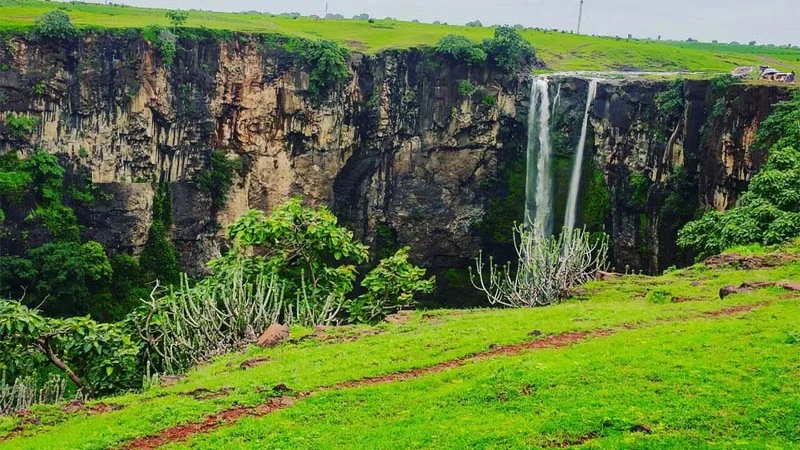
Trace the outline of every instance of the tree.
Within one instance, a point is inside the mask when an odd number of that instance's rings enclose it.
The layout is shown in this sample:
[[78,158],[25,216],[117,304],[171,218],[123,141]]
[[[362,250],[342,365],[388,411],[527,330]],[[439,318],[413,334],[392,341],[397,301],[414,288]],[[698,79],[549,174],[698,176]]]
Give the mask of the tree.
[[494,29],[494,37],[483,41],[483,48],[487,55],[489,61],[499,68],[507,72],[514,72],[535,60],[535,53],[531,44],[522,37],[517,30],[509,26],[501,26]]
[[757,43],[757,41],[753,40],[748,43],[749,46],[755,46]]
[[275,208],[270,216],[265,216],[262,212],[253,210],[242,216],[228,228],[229,237],[235,244],[234,248],[224,257],[210,263],[210,267],[217,273],[224,273],[226,267],[233,266],[244,260],[250,274],[275,274],[285,287],[286,300],[295,302],[294,311],[308,310],[321,322],[331,321],[344,302],[346,294],[352,290],[356,275],[355,264],[366,263],[368,256],[367,247],[355,240],[352,232],[338,225],[337,219],[327,207],[309,208],[304,207],[300,198],[296,197]]
[[138,348],[121,324],[100,324],[86,317],[75,317],[67,319],[47,318],[15,301],[0,301],[0,365],[12,374],[20,376],[19,365],[30,361],[11,359],[25,354],[29,359],[33,355],[65,374],[83,394],[91,396],[103,394],[134,387],[140,379],[136,365]]
[[485,63],[487,58],[486,52],[476,43],[463,36],[455,35],[447,35],[438,42],[435,47],[436,53],[446,56],[458,61],[462,61],[468,64],[480,65]]
[[35,282],[35,287],[40,296],[46,299],[43,305],[44,311],[53,316],[66,316],[88,314],[92,309],[91,302],[94,294],[101,293],[111,280],[112,268],[101,244],[91,241],[83,244],[75,242],[55,242],[47,243],[28,252],[34,269],[38,275]]
[[165,15],[170,21],[174,31],[178,29],[177,28],[184,25],[188,19],[189,15],[188,11],[177,10],[168,11]]
[[723,212],[714,211],[708,212],[700,219],[686,224],[678,234],[678,243],[681,247],[693,249],[701,258],[717,254],[732,246],[756,243],[767,245],[783,243],[800,235],[800,152],[791,147],[774,147],[764,168],[753,177],[748,190],[733,209]]
[[36,21],[33,30],[35,36],[39,38],[49,39],[57,41],[65,41],[73,39],[78,35],[78,31],[71,22],[69,16],[65,13],[61,11],[51,11],[46,13]]

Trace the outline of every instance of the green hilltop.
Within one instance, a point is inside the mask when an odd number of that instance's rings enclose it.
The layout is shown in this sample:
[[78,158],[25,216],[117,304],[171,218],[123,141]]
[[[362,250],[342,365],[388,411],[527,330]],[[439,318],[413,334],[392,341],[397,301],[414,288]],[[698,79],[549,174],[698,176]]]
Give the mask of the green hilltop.
[[[693,72],[728,72],[737,66],[770,65],[781,70],[800,70],[800,50],[794,48],[731,44],[643,40],[607,37],[598,37],[524,28],[522,35],[534,45],[540,58],[554,71],[595,71],[634,70],[664,72],[682,71]],[[343,19],[319,19],[252,12],[232,13],[200,11],[189,11],[189,18],[186,26],[251,33],[275,33],[312,39],[329,39],[356,51],[372,53],[387,49],[432,45],[445,36],[451,34],[462,35],[477,41],[490,37],[494,31],[489,27],[473,27],[378,19],[372,21]],[[63,3],[32,0],[8,0],[0,3],[0,30],[10,31],[23,30],[33,25],[36,19],[48,11],[59,9],[67,13],[75,24],[82,28],[108,28],[113,29],[140,28],[152,25],[169,25],[165,9],[158,9],[84,3]]]

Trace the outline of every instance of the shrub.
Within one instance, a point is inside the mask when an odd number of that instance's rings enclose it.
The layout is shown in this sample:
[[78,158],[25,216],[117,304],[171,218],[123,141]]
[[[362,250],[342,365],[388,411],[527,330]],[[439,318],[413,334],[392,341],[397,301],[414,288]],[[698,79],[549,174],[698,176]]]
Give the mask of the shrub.
[[476,90],[475,86],[468,80],[460,80],[458,84],[458,91],[461,96],[467,97],[473,94]]
[[345,308],[351,322],[373,323],[382,319],[389,314],[414,304],[415,293],[429,293],[433,291],[435,278],[423,279],[426,270],[408,263],[408,247],[401,248],[392,256],[381,261],[376,268],[367,274],[361,284],[366,291],[356,299],[346,303]]
[[235,175],[243,176],[244,170],[244,165],[241,158],[229,159],[224,152],[218,151],[213,151],[211,157],[210,168],[202,172],[198,175],[197,180],[199,187],[210,194],[212,201],[212,206],[216,208],[224,206]]
[[493,95],[487,94],[482,98],[481,103],[481,104],[490,108],[496,107],[497,103],[497,97]]
[[655,98],[655,104],[659,118],[665,121],[677,118],[683,110],[685,104],[685,100],[683,94],[683,80],[677,79],[670,83],[667,89],[657,94]]
[[120,324],[100,324],[86,317],[77,317],[66,319],[47,318],[17,302],[0,301],[0,353],[3,365],[12,373],[17,372],[17,364],[29,362],[5,359],[10,356],[24,354],[33,355],[44,364],[64,373],[84,394],[91,396],[104,394],[134,386],[138,377],[136,367],[138,347]]
[[347,61],[349,54],[348,50],[331,41],[313,41],[298,39],[289,39],[283,47],[287,52],[296,56],[309,73],[309,91],[311,95],[318,98],[345,81],[349,76]]
[[150,26],[144,31],[143,36],[147,41],[151,42],[160,55],[165,66],[170,66],[174,61],[175,56],[177,52],[177,37],[169,30],[160,26]]
[[774,147],[764,167],[751,181],[748,192],[743,195],[738,205],[727,212],[710,211],[698,220],[686,224],[678,233],[678,244],[682,247],[692,249],[702,258],[719,253],[732,246],[759,243],[766,245],[782,243],[800,235],[800,152],[790,147],[782,148]]
[[[356,275],[355,266],[344,262],[359,264],[367,261],[367,247],[353,239],[352,232],[338,225],[336,217],[325,207],[314,208],[304,208],[300,198],[293,198],[275,209],[269,217],[258,211],[251,211],[240,218],[228,228],[228,233],[235,246],[225,257],[211,262],[210,266],[215,273],[224,272],[227,267],[243,262],[248,273],[275,275],[286,290],[286,308],[281,314],[282,321],[294,319],[315,324],[332,322],[345,300],[345,295],[352,290]],[[252,253],[260,256],[245,256]]]
[[521,36],[517,30],[510,26],[501,26],[494,29],[494,37],[483,41],[482,47],[487,55],[489,61],[499,68],[510,73],[518,70],[534,61],[535,57],[535,52],[531,44]]
[[65,13],[61,11],[51,11],[46,13],[36,21],[33,30],[35,36],[39,38],[49,39],[59,41],[64,41],[72,39],[78,35],[78,31],[71,22],[69,16]]
[[278,320],[283,304],[283,294],[274,277],[267,275],[250,276],[245,265],[240,261],[219,270],[216,277],[209,277],[190,287],[185,276],[177,288],[160,297],[158,288],[154,289],[150,297],[143,306],[129,316],[129,323],[143,339],[143,357],[148,366],[161,373],[173,374],[182,372],[194,365],[216,355],[238,349],[255,340],[268,325]]
[[5,129],[6,133],[10,138],[20,140],[29,137],[38,123],[38,119],[34,117],[12,113],[6,117],[5,124]]
[[590,234],[581,229],[565,230],[558,236],[540,237],[535,227],[526,227],[518,224],[514,229],[514,237],[517,259],[513,267],[510,262],[503,266],[496,265],[490,257],[487,265],[480,254],[476,260],[475,272],[470,271],[470,276],[474,286],[486,294],[490,303],[513,307],[547,306],[567,297],[574,288],[593,278],[597,272],[605,267],[608,248],[607,236],[597,240]]
[[434,48],[435,53],[446,56],[458,61],[462,61],[468,64],[475,65],[480,65],[485,63],[487,58],[486,52],[482,49],[480,45],[463,36],[453,35],[447,35],[438,42]]
[[26,220],[32,222],[37,222],[44,226],[50,233],[53,239],[57,241],[68,241],[77,242],[80,237],[81,226],[77,223],[77,218],[72,208],[65,206],[59,202],[44,206],[39,206],[28,214]]

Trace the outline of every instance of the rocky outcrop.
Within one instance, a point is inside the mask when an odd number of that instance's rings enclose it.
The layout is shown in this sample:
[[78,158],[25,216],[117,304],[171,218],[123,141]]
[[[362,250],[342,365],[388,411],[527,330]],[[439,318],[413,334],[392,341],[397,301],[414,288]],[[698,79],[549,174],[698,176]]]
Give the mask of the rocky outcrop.
[[[329,204],[340,218],[376,250],[410,244],[413,259],[437,271],[465,266],[481,248],[497,253],[507,246],[511,220],[522,218],[527,109],[530,84],[526,76],[512,76],[487,67],[472,67],[416,49],[387,51],[374,55],[351,55],[348,80],[320,96],[309,93],[309,74],[291,53],[263,37],[180,39],[174,62],[167,67],[157,51],[134,30],[120,34],[98,33],[66,46],[14,38],[0,46],[0,123],[11,113],[33,115],[39,122],[30,137],[12,136],[5,128],[0,135],[0,152],[29,152],[37,146],[59,155],[67,166],[86,171],[106,195],[80,214],[86,234],[114,251],[139,252],[151,223],[153,181],[170,182],[174,219],[171,233],[187,270],[196,273],[225,247],[223,227],[249,208],[270,209],[291,195],[302,195],[309,204]],[[593,163],[608,184],[612,205],[601,225],[614,239],[615,265],[655,271],[687,259],[674,247],[675,228],[704,206],[723,208],[732,205],[764,158],[750,146],[758,124],[785,92],[774,87],[734,86],[724,92],[722,112],[710,117],[718,100],[708,82],[686,82],[681,86],[682,110],[662,118],[655,96],[671,87],[666,82],[602,82],[591,112]],[[568,166],[583,109],[586,80],[564,78],[556,133],[562,135],[561,156]],[[243,160],[244,169],[221,207],[196,182],[198,174],[209,169],[212,150]],[[647,179],[643,200],[637,204],[632,181],[636,174]],[[681,207],[678,212],[663,209],[676,200]]]

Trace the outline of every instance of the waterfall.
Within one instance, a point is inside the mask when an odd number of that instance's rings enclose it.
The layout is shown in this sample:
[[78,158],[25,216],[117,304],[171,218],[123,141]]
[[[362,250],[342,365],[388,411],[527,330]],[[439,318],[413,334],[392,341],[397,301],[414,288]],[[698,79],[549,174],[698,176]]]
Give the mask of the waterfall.
[[526,173],[526,204],[525,217],[526,223],[533,223],[536,228],[536,234],[540,236],[549,236],[552,232],[552,183],[551,164],[552,148],[550,138],[550,117],[551,113],[548,86],[548,79],[544,77],[537,77],[532,82],[528,120],[527,162]]
[[592,103],[595,98],[597,90],[597,80],[593,79],[589,81],[587,98],[580,138],[575,154],[571,176],[570,184],[567,203],[565,221],[565,226],[569,231],[575,228],[578,193],[579,191],[582,172],[584,149],[586,142],[586,138],[589,120],[589,115]]

